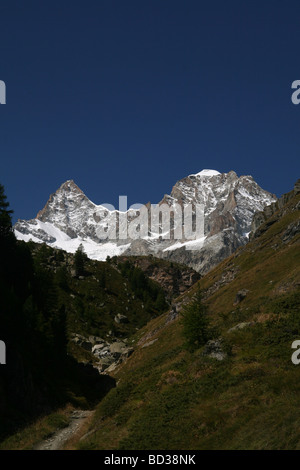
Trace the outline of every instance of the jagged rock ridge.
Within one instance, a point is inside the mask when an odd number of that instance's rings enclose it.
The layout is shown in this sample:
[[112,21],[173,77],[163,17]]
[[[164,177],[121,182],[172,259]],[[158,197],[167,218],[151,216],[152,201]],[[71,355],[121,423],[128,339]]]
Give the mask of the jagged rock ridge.
[[[44,209],[38,213],[36,218],[28,221],[19,220],[14,227],[17,238],[27,241],[45,242],[49,245],[64,249],[69,252],[75,252],[81,242],[88,256],[93,259],[105,260],[107,256],[122,255],[151,255],[185,264],[202,273],[206,272],[212,267],[248,241],[254,214],[263,210],[267,206],[276,202],[276,197],[260,187],[251,176],[239,176],[233,171],[222,174],[214,170],[203,170],[198,173],[189,175],[176,183],[169,195],[165,195],[158,205],[167,204],[171,211],[176,205],[182,207],[188,204],[204,206],[204,231],[205,239],[187,240],[183,234],[182,239],[164,239],[157,233],[152,233],[150,225],[148,235],[135,239],[126,239],[104,240],[99,237],[99,228],[104,229],[117,215],[117,234],[124,224],[124,219],[118,211],[111,211],[105,207],[92,203],[72,180],[66,181],[49,199]],[[129,209],[126,215],[129,221],[134,221],[140,214],[138,210]],[[173,211],[170,218],[174,222]]]

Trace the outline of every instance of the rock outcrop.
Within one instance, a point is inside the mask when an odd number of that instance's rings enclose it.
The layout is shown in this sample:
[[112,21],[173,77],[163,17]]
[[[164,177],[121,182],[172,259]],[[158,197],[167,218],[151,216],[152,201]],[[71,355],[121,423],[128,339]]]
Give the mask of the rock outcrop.
[[221,361],[225,360],[227,358],[227,354],[223,346],[223,340],[220,338],[213,340],[209,340],[205,346],[203,352],[202,351],[203,356],[205,356]]
[[[251,227],[250,240],[258,237],[261,235],[283,215],[282,212],[283,209],[289,201],[293,199],[293,197],[300,193],[300,178],[295,184],[293,190],[285,194],[276,201],[265,207],[263,211],[259,211],[255,213],[253,218]],[[295,210],[299,210],[299,207],[295,207]],[[276,213],[278,213],[276,218]]]
[[103,339],[99,337],[95,336],[91,336],[88,338],[82,335],[74,333],[71,338],[71,342],[72,341],[80,347],[90,352],[94,355],[97,360],[94,366],[101,372],[107,372],[112,370],[129,357],[133,353],[133,348],[128,346],[124,341],[115,341],[110,343]]
[[164,291],[168,299],[170,300],[185,292],[187,290],[199,280],[201,276],[193,269],[185,265],[180,265],[158,260],[153,257],[140,256],[142,257],[135,256],[131,257],[122,256],[118,258],[118,262],[123,262],[130,261],[134,266],[139,268],[144,272],[146,276],[158,283]]

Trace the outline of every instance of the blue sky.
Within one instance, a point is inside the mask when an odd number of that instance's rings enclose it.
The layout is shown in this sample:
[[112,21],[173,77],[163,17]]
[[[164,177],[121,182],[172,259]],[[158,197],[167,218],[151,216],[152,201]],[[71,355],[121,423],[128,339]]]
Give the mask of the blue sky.
[[73,179],[94,203],[110,203],[117,206],[119,195],[127,195],[129,204],[159,201],[178,179],[207,167],[223,172],[234,170],[240,175],[251,174],[262,187],[279,195],[290,190],[299,177],[300,107],[291,103],[291,83],[300,78],[299,59],[300,29],[300,2],[292,0],[205,1],[149,0],[29,1],[0,0],[0,79],[5,81],[7,89],[7,105],[0,105],[0,182],[4,185],[16,218],[33,218],[54,191],[67,179]]

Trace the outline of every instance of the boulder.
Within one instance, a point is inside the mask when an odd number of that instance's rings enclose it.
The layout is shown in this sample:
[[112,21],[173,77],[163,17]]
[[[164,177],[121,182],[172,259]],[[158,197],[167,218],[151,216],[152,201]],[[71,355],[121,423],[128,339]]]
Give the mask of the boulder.
[[105,340],[97,336],[90,335],[88,339],[89,339],[90,342],[94,345],[98,344],[102,344],[105,343]]
[[97,367],[100,372],[104,371],[106,369],[110,366],[115,362],[113,357],[109,356],[108,356],[104,358],[101,358],[99,362],[97,363]]
[[132,353],[133,352],[133,348],[127,347],[125,343],[121,342],[116,342],[111,344],[109,349],[114,358],[120,358],[121,356],[125,357],[129,357]]
[[121,342],[115,342],[111,344],[109,348],[111,353],[118,353],[122,354],[122,353],[126,347],[126,344],[120,341]]
[[103,344],[98,344],[93,346],[92,349],[92,353],[96,355],[98,355],[101,350],[105,347],[105,343],[101,343]]
[[239,304],[247,295],[247,293],[250,291],[246,289],[243,289],[237,293],[236,296],[234,304],[235,305]]
[[229,329],[228,332],[229,333],[246,328],[246,327],[254,325],[254,322],[243,322],[241,323],[240,323]]
[[208,341],[204,348],[202,355],[210,357],[221,361],[222,361],[227,358],[227,353],[223,350],[222,343],[222,339],[215,339],[217,340],[212,340]]
[[72,343],[73,342],[84,349],[88,351],[92,351],[92,348],[93,344],[85,337],[79,334],[73,334],[71,338]]

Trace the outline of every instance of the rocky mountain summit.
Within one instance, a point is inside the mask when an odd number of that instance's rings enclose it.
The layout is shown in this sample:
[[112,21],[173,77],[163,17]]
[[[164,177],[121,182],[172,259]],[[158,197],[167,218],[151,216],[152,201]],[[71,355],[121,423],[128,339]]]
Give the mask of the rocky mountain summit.
[[[189,175],[176,183],[169,195],[165,195],[158,205],[151,206],[161,209],[167,208],[169,212],[169,225],[166,230],[163,221],[159,218],[159,227],[154,228],[150,203],[143,207],[149,210],[148,220],[149,224],[145,230],[140,221],[142,210],[132,208],[124,212],[110,209],[105,206],[93,204],[72,180],[66,181],[49,199],[44,208],[37,214],[36,218],[28,221],[20,220],[14,226],[16,238],[27,241],[44,242],[51,246],[63,249],[74,253],[78,247],[82,243],[87,254],[91,259],[102,260],[114,256],[123,254],[127,256],[150,255],[175,261],[189,266],[201,273],[205,273],[215,265],[228,256],[240,246],[245,244],[248,240],[254,214],[263,211],[266,206],[276,202],[276,197],[260,187],[251,176],[239,176],[233,171],[222,174],[214,170],[203,170],[198,173]],[[196,234],[195,239],[187,238],[183,215],[187,206],[192,208],[192,227],[195,232],[196,206],[203,206],[204,214],[203,237]],[[129,229],[133,222],[134,229]],[[121,236],[125,230],[126,236]]]

